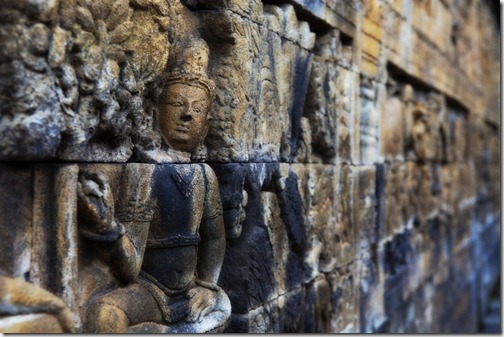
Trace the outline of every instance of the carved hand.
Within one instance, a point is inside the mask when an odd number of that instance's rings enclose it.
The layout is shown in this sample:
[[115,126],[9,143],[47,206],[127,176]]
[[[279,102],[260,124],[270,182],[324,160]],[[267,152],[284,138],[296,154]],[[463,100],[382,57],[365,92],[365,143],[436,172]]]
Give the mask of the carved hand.
[[79,178],[77,190],[78,196],[78,204],[79,212],[86,221],[87,229],[92,232],[100,234],[104,234],[114,232],[118,230],[118,226],[114,218],[114,199],[109,185],[105,177],[99,173],[81,172]]
[[217,303],[218,291],[212,290],[199,286],[190,289],[186,295],[189,299],[189,313],[187,319],[188,322],[192,323],[197,322],[201,322],[207,314],[209,314],[214,308]]

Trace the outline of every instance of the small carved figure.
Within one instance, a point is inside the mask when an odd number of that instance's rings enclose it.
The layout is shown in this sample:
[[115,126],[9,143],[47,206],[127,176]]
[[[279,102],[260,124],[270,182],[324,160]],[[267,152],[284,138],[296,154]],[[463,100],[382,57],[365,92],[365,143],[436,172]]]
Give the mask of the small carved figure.
[[448,124],[446,106],[443,95],[435,92],[430,92],[427,97],[426,106],[430,114],[431,123],[433,130],[433,134],[435,145],[436,154],[435,155],[436,159],[440,161],[447,161],[448,157],[451,153],[449,141],[449,128]]
[[434,136],[434,132],[432,122],[428,111],[419,105],[415,109],[413,112],[413,126],[411,131],[414,151],[417,160],[430,160],[434,159],[436,150],[436,140]]
[[413,95],[412,88],[407,90],[412,92],[408,94],[405,89],[404,97],[406,95],[405,103],[407,107],[406,112],[406,129],[409,134],[406,145],[407,154],[409,159],[426,160],[442,160],[446,161],[450,153],[448,139],[448,128],[446,122],[446,112],[444,100],[441,95],[434,92],[428,94],[425,101],[419,102],[412,99]]
[[206,75],[208,47],[200,39],[191,43],[180,57],[183,62],[169,74],[159,99],[157,120],[160,133],[170,149],[169,155],[179,163],[153,165],[143,164],[128,164],[132,170],[149,176],[150,187],[146,188],[140,186],[146,177],[134,181],[134,175],[128,174],[131,192],[136,189],[136,193],[118,198],[130,200],[124,205],[115,205],[113,193],[104,175],[82,171],[79,184],[79,211],[84,223],[80,232],[88,241],[103,242],[102,248],[108,252],[112,272],[126,286],[117,288],[94,300],[88,310],[87,325],[91,332],[198,332],[217,331],[224,326],[230,314],[230,304],[227,295],[217,284],[225,251],[225,232],[219,191],[216,177],[212,169],[206,164],[190,163],[191,155],[203,142],[208,130],[208,114],[214,91],[214,84]]

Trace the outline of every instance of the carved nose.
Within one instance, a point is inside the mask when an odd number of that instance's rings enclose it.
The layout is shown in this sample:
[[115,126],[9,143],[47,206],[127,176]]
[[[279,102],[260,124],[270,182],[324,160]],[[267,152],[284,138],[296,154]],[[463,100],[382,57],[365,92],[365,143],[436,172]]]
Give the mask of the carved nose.
[[181,117],[181,120],[185,122],[191,121],[192,120],[192,116],[190,114],[186,113],[187,114],[183,114]]

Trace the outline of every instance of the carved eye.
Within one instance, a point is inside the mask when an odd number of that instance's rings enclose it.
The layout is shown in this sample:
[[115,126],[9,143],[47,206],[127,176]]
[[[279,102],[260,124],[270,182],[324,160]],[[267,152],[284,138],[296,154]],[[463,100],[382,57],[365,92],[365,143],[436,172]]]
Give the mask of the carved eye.
[[168,105],[175,107],[182,107],[183,105],[183,103],[179,101],[171,101],[173,102],[169,102]]
[[195,106],[193,109],[194,112],[198,114],[202,114],[204,112],[204,108],[200,106]]

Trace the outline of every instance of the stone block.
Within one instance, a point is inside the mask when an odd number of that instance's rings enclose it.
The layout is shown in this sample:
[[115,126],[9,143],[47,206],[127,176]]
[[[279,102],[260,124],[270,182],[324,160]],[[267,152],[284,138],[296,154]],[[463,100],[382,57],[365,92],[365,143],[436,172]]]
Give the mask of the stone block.
[[358,128],[357,90],[355,88],[358,78],[356,74],[344,68],[339,68],[339,75],[336,80],[336,87],[340,98],[337,105],[338,109],[337,118],[337,140],[336,144],[337,154],[337,163],[354,163],[358,161],[358,136],[357,132]]
[[356,237],[355,242],[357,251],[362,250],[369,249],[370,246],[377,242],[377,219],[375,210],[378,201],[376,193],[376,166],[361,166],[359,167],[352,167],[352,175],[354,175],[353,198],[353,213],[355,228],[355,233]]
[[358,129],[359,139],[359,149],[360,159],[359,163],[369,165],[376,163],[378,158],[380,135],[380,110],[377,98],[378,90],[376,82],[364,77],[361,77],[359,102],[360,100],[359,125]]
[[330,325],[332,321],[330,316],[332,311],[331,294],[331,290],[324,274],[320,274],[311,282],[306,287],[305,312],[305,324],[303,333],[317,333],[330,331]]
[[0,164],[0,188],[3,192],[3,196],[0,199],[0,208],[4,216],[0,217],[0,241],[8,245],[4,247],[0,257],[0,270],[3,275],[30,280],[30,269],[33,251],[32,249],[33,235],[32,225],[33,217],[33,191],[31,186],[33,179],[32,166],[28,164]]
[[[234,313],[243,314],[269,300],[278,296],[278,293],[273,262],[274,250],[273,242],[270,242],[270,231],[267,226],[267,221],[278,221],[282,224],[282,219],[265,217],[266,212],[265,208],[272,205],[262,205],[262,200],[266,200],[262,190],[265,185],[270,192],[278,190],[273,175],[276,170],[272,164],[248,164],[244,167],[246,171],[244,184],[248,194],[248,203],[244,209],[246,218],[242,225],[241,235],[234,240],[228,241],[220,282],[229,295]],[[278,200],[268,192],[264,192],[271,196],[269,200],[278,205]],[[277,215],[279,210],[270,207],[268,213]],[[283,233],[271,233],[278,236]],[[218,169],[218,173],[223,172]]]
[[397,162],[388,164],[377,166],[377,188],[379,195],[379,208],[377,217],[380,239],[390,237],[399,232],[406,226],[408,220],[405,216],[405,201],[407,197],[405,185],[406,165],[403,163]]
[[[79,170],[77,164],[65,165],[38,164],[33,166],[33,184],[34,188],[33,201],[33,236],[32,259],[30,269],[30,280],[34,283],[64,299],[65,303],[73,310],[77,309],[80,295],[77,291],[78,283],[78,261],[77,212],[77,179]],[[74,311],[76,326],[80,328],[80,318],[77,312]]]
[[[348,125],[343,124],[349,118],[345,118],[340,124],[338,117],[345,113],[341,109],[342,105],[338,103],[338,99],[341,100],[340,93],[336,85],[336,81],[339,75],[338,71],[338,67],[336,63],[327,63],[319,56],[314,56],[308,89],[306,105],[304,111],[304,115],[308,120],[310,128],[309,132],[311,140],[309,146],[309,151],[313,157],[312,161],[330,163],[336,155],[337,151],[344,158],[349,158],[350,146],[350,134],[348,131]],[[346,144],[340,140],[347,140]]]
[[291,169],[289,164],[245,164],[246,171],[244,186],[248,196],[248,202],[245,208],[245,220],[242,225],[241,235],[237,239],[228,241],[221,279],[223,287],[229,294],[234,312],[242,314],[266,302],[273,300],[286,291],[300,286],[312,273],[309,261],[309,244],[307,238],[308,224],[304,201],[308,175],[303,166]]
[[446,6],[439,1],[430,1],[426,2],[412,2],[412,7],[411,11],[412,17],[412,26],[421,33],[438,49],[444,52],[451,43],[450,36],[452,32],[453,21],[454,17],[450,12],[450,8]]
[[[396,93],[391,93],[391,95],[386,97],[382,97],[381,101],[379,126],[380,128],[380,154],[385,160],[392,161],[398,160],[399,161],[404,160],[405,136],[405,127],[406,127],[404,103]],[[380,86],[382,93],[384,90],[383,86]]]
[[245,332],[252,333],[261,333],[304,332],[304,307],[305,293],[304,288],[297,288],[273,300],[251,310],[244,314],[233,314],[230,325],[225,332],[243,333]]
[[[306,181],[299,180],[300,191],[305,190],[304,194],[300,192],[306,205],[306,228],[308,242],[305,260],[307,280],[311,280],[320,272],[330,272],[336,267],[347,263],[352,260],[353,252],[353,231],[348,220],[348,208],[341,207],[341,202],[336,191],[342,188],[340,178],[339,171],[332,166],[313,164],[308,167]],[[299,172],[302,165],[293,165],[292,169]]]
[[427,220],[435,215],[438,210],[438,191],[439,187],[438,180],[438,171],[435,166],[427,164],[416,164],[412,162],[407,162],[405,172],[405,192],[408,200],[405,204],[405,213],[406,221],[411,222],[416,226],[425,227]]
[[[195,36],[195,19],[187,8],[180,3],[173,3],[170,8],[151,3],[135,6],[119,1],[109,1],[96,4],[72,1],[61,2],[47,1],[41,6],[27,0],[15,6],[9,20],[2,24],[0,29],[6,46],[21,45],[2,57],[2,85],[4,94],[0,103],[2,114],[8,116],[0,125],[0,133],[4,141],[0,149],[0,160],[60,160],[86,162],[102,161],[111,162],[125,162],[135,154],[133,148],[153,146],[160,137],[152,127],[152,111],[145,87],[160,79],[161,72],[165,69],[169,56],[178,52],[171,45],[165,32],[170,28],[176,36]],[[102,25],[99,35],[97,25]],[[170,19],[176,11],[179,15]]]
[[327,275],[327,281],[330,287],[331,294],[330,295],[331,302],[330,319],[330,327],[325,331],[334,332],[332,333],[346,332],[350,333],[358,331],[357,318],[358,313],[357,288],[355,277],[355,262],[346,266],[341,267]]
[[357,225],[358,223],[352,210],[359,204],[359,199],[356,199],[355,190],[358,183],[355,173],[355,168],[349,165],[343,164],[338,167],[338,181],[336,187],[336,195],[335,199],[337,202],[336,211],[337,209],[337,233],[341,233],[339,235],[340,245],[346,249],[341,251],[338,261],[338,266],[342,266],[348,264],[353,260],[352,256],[356,256],[358,247],[357,244]]

